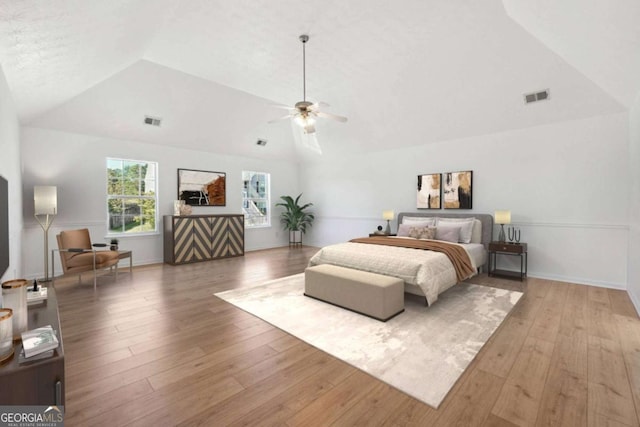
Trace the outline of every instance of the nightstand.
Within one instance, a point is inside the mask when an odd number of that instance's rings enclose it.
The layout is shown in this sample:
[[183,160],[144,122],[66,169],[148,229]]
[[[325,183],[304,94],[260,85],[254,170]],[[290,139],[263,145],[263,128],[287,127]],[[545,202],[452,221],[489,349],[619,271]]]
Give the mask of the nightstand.
[[[528,256],[526,243],[519,243],[499,242],[495,241],[490,243],[489,244],[489,270],[488,275],[492,277],[518,278],[521,282],[527,275],[527,266]],[[501,255],[520,256],[520,271],[500,270],[496,268],[496,261],[497,255]]]

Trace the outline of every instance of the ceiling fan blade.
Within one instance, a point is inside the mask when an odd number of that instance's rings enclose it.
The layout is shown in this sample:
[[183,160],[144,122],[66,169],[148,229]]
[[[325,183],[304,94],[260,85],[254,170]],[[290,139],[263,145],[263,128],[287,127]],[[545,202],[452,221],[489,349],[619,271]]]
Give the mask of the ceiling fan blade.
[[307,108],[311,111],[317,111],[321,108],[330,107],[330,105],[324,102],[320,101],[316,102],[314,102]]
[[287,114],[287,115],[271,120],[267,123],[273,123],[287,119],[294,117],[294,115],[292,114]]
[[270,107],[282,109],[286,109],[291,110],[296,109],[293,107],[280,104],[269,104],[268,106]]
[[329,118],[335,120],[342,122],[347,122],[348,119],[345,117],[329,113],[319,111],[315,111],[316,115],[319,117]]

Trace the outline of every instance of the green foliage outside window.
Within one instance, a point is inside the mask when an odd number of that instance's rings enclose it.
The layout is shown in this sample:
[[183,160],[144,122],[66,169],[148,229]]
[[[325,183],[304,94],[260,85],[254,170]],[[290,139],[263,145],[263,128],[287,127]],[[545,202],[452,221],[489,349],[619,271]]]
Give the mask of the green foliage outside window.
[[156,163],[149,162],[115,159],[107,159],[107,193],[108,229],[110,234],[156,232],[156,174],[157,168]]

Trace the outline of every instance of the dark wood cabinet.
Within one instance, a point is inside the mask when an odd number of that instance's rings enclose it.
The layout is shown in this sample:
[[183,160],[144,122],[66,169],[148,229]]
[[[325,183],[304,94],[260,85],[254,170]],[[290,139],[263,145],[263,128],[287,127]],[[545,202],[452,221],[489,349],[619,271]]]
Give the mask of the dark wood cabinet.
[[59,320],[57,299],[54,287],[49,284],[47,291],[47,301],[28,307],[28,328],[33,329],[50,325],[57,331],[60,343],[53,356],[46,359],[35,360],[30,362],[19,363],[19,355],[23,345],[19,342],[14,342],[14,354],[12,358],[0,364],[0,405],[65,405],[64,386],[64,355],[62,333]]
[[[488,275],[492,276],[510,278],[517,278],[522,281],[527,275],[528,252],[527,243],[520,243],[500,242],[494,241],[489,244],[489,270]],[[496,269],[497,257],[499,255],[519,256],[520,260],[520,271],[515,271],[500,269]]]
[[183,264],[244,255],[244,215],[234,214],[227,215],[164,216],[164,262],[172,264]]

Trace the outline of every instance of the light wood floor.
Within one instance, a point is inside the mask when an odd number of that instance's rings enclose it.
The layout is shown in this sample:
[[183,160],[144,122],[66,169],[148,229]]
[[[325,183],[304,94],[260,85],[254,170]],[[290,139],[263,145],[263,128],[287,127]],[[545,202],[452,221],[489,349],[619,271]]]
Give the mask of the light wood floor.
[[252,285],[303,271],[315,248],[297,249],[282,248],[248,253],[243,257],[181,266],[157,265],[121,269],[117,284],[108,276],[99,278],[98,291],[94,294],[89,274],[79,286],[74,277],[56,281],[66,361],[66,425],[156,425],[287,425],[318,426],[337,425],[509,426],[517,425],[598,426],[639,426],[640,412],[640,322],[625,292],[530,278],[524,283],[478,276],[470,280],[474,283],[523,290],[526,294],[463,375],[437,411],[215,297],[214,292]]

